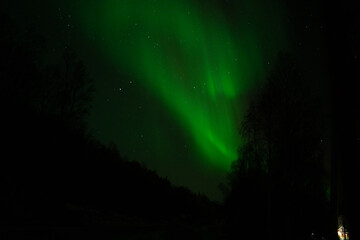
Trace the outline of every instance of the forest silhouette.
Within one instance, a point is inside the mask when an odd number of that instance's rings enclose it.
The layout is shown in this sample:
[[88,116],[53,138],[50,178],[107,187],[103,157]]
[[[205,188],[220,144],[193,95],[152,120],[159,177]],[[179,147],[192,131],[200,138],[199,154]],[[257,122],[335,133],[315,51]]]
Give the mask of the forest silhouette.
[[[256,239],[314,239],[324,237],[329,238],[331,222],[330,197],[327,191],[330,187],[330,172],[326,171],[325,165],[330,161],[325,155],[326,146],[324,138],[326,131],[325,116],[320,98],[314,94],[304,80],[292,57],[286,54],[281,53],[274,68],[269,74],[260,91],[255,94],[240,128],[240,134],[246,140],[239,150],[239,159],[232,164],[232,170],[229,176],[230,182],[225,204],[228,220],[231,226],[229,231],[241,229],[244,238],[252,238],[256,232]],[[260,233],[258,229],[264,229]],[[236,235],[236,231],[231,234]]]

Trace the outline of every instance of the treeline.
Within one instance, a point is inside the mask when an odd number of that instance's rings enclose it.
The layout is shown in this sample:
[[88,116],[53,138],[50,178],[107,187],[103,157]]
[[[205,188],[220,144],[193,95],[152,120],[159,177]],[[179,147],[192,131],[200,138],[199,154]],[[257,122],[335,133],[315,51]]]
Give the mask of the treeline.
[[159,177],[155,172],[145,168],[137,162],[128,160],[119,153],[114,145],[106,146],[93,138],[86,126],[85,118],[91,109],[91,100],[94,89],[93,81],[88,75],[82,61],[76,57],[75,51],[65,44],[61,56],[56,56],[59,64],[50,66],[41,56],[48,51],[43,43],[42,35],[27,33],[29,37],[23,39],[10,19],[2,15],[3,33],[0,38],[1,58],[0,72],[1,86],[0,108],[1,107],[2,146],[0,166],[0,222],[1,230],[16,226],[76,226],[92,224],[104,224],[108,221],[126,223],[139,221],[152,222],[174,221],[178,223],[201,224],[207,223],[218,215],[218,206],[202,195],[196,195],[185,188],[172,186],[166,178]]
[[258,91],[253,97],[240,128],[240,134],[245,143],[240,147],[238,160],[233,163],[229,178],[228,188],[223,188],[225,195],[225,205],[229,234],[235,239],[241,237],[245,239],[330,239],[334,237],[335,231],[333,227],[335,209],[331,208],[330,200],[329,141],[329,121],[324,103],[324,99],[321,91],[313,87],[311,82],[304,77],[295,60],[288,54],[282,53]]

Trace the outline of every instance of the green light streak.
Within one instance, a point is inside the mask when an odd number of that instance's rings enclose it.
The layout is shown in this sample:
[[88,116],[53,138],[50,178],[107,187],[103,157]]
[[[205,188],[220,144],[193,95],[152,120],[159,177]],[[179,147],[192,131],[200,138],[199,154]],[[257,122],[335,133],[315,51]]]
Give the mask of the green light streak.
[[151,0],[104,0],[95,5],[89,4],[83,12],[83,19],[88,33],[98,38],[100,45],[115,63],[125,67],[138,77],[147,88],[151,92],[165,104],[171,114],[175,116],[185,131],[189,132],[197,146],[199,152],[207,162],[224,169],[229,169],[230,165],[237,157],[237,152],[240,142],[237,131],[241,117],[236,106],[242,104],[239,100],[252,85],[255,78],[261,78],[263,74],[262,57],[259,49],[257,36],[251,28],[243,27],[235,33],[221,15],[207,6],[206,13],[195,4],[184,0]]

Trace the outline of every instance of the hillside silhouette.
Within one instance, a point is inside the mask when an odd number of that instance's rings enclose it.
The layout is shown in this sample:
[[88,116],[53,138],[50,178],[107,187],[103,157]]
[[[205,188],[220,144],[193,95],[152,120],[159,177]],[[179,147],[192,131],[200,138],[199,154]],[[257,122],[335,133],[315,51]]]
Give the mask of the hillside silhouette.
[[195,194],[186,188],[173,186],[167,178],[159,177],[156,172],[146,168],[137,162],[128,160],[118,152],[114,143],[107,146],[92,137],[86,126],[85,119],[91,108],[92,95],[95,90],[92,79],[87,75],[86,68],[81,60],[77,58],[74,50],[66,44],[58,65],[51,66],[41,62],[38,52],[45,51],[33,33],[26,43],[17,36],[17,30],[9,18],[2,16],[2,23],[6,32],[0,39],[1,54],[1,93],[2,159],[0,163],[0,183],[1,187],[0,208],[0,232],[2,239],[99,239],[127,238],[148,239],[156,236],[162,239],[210,239],[215,237],[206,226],[219,226],[220,207],[203,195]]

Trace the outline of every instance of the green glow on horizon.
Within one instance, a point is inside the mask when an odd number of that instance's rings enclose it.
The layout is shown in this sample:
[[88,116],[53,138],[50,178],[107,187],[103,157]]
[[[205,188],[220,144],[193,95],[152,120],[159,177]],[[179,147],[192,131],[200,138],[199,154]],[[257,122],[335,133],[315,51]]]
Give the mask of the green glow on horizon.
[[241,120],[240,99],[254,84],[254,79],[262,78],[264,74],[262,54],[259,46],[259,38],[251,28],[244,25],[235,32],[229,25],[222,14],[209,6],[201,7],[193,2],[182,0],[120,0],[102,0],[95,6],[89,3],[83,12],[83,19],[88,33],[97,36],[99,44],[114,62],[124,67],[140,79],[150,92],[164,103],[168,110],[179,122],[185,131],[190,133],[198,149],[198,154],[202,155],[207,162],[224,169],[229,169],[231,163],[238,158],[237,150],[241,141],[238,135],[238,125]]

